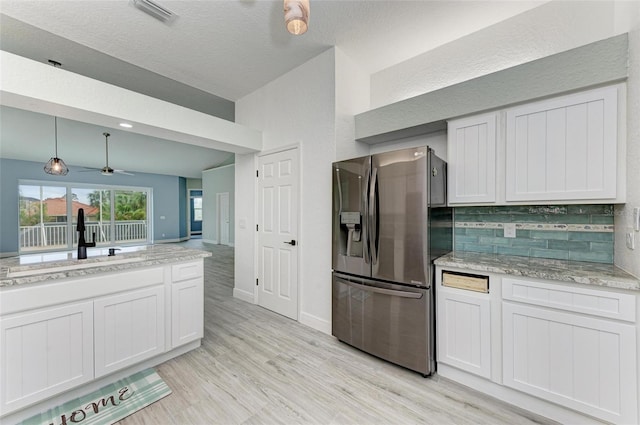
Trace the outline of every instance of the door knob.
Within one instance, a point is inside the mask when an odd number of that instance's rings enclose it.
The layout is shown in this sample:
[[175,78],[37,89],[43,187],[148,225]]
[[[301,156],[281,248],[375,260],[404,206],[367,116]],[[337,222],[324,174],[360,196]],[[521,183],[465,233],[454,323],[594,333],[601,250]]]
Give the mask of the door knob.
[[284,243],[289,244],[293,246],[294,246],[296,245],[296,241],[294,240],[292,240],[288,242],[285,241]]

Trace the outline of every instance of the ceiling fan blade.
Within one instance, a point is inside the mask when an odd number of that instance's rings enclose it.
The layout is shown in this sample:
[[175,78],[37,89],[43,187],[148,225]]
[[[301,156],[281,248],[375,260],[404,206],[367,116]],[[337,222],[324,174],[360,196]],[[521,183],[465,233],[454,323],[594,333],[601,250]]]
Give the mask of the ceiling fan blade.
[[100,169],[96,168],[91,168],[85,167],[85,169],[81,170],[77,170],[77,172],[91,172],[100,171]]
[[128,172],[124,170],[114,170],[115,173],[123,174],[125,175],[134,176],[135,174]]

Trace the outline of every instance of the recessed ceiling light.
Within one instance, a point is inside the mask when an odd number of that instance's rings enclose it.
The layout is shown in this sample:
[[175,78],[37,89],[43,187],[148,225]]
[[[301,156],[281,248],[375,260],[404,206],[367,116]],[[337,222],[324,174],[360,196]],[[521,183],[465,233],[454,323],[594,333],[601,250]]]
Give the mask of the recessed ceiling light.
[[126,128],[130,128],[134,127],[132,125],[128,123],[123,122],[119,124],[122,127]]

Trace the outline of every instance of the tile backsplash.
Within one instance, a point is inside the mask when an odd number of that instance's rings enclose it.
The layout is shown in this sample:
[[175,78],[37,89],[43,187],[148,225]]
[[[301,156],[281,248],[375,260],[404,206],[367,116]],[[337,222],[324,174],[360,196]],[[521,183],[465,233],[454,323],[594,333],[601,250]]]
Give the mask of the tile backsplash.
[[[455,230],[454,235],[454,249],[458,251],[471,251],[534,257],[606,263],[613,263],[614,247],[614,205],[554,205],[552,206],[506,206],[484,207],[459,207],[454,209]],[[508,223],[515,223],[516,238],[504,238],[504,225]]]

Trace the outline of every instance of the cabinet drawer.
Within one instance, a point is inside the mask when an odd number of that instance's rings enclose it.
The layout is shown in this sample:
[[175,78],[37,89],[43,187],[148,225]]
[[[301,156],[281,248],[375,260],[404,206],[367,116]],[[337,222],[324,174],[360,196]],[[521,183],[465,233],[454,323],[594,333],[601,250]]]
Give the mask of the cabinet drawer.
[[443,271],[442,276],[442,285],[448,287],[484,293],[489,293],[489,280],[488,276],[483,276],[463,274],[451,272]]
[[183,264],[177,264],[172,266],[172,281],[175,282],[187,280],[204,276],[203,275],[203,264],[202,260]]
[[503,278],[503,299],[568,311],[632,322],[636,322],[636,297],[630,294],[584,288],[578,288],[561,285],[508,278]]

